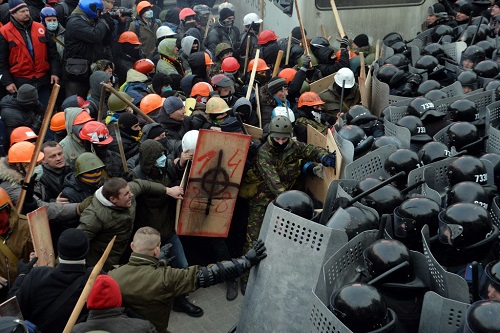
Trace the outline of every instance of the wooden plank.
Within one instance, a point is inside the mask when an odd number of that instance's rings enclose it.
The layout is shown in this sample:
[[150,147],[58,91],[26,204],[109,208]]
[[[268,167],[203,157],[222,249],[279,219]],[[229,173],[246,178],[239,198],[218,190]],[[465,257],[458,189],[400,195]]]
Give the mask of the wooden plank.
[[334,73],[330,75],[314,82],[310,84],[310,91],[313,92],[319,93],[325,90],[333,84],[334,80],[335,73]]
[[251,135],[254,140],[256,140],[260,141],[263,135],[263,129],[255,126],[250,125],[243,123],[245,124],[243,124],[249,135]]
[[177,234],[182,235],[217,237],[227,237],[240,184],[251,138],[251,136],[242,134],[221,132],[208,130],[200,130],[199,136],[191,168],[177,227]]
[[31,235],[36,256],[38,257],[37,266],[46,266],[55,267],[55,256],[47,214],[46,207],[42,206],[34,211],[27,214],[28,221]]

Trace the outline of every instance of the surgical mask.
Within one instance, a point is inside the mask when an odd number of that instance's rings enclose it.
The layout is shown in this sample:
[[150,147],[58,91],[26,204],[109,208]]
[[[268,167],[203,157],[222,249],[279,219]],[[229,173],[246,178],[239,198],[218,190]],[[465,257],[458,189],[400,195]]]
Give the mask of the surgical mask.
[[168,87],[163,88],[161,92],[163,93],[164,92],[171,91],[172,89],[172,87],[170,86],[166,86]]
[[152,19],[154,15],[153,11],[152,10],[148,10],[145,14],[145,18],[150,19]]
[[56,31],[58,27],[58,23],[59,24],[56,20],[56,22],[47,22],[46,25],[47,26],[47,30],[52,31]]
[[161,156],[157,158],[156,162],[156,166],[160,167],[161,168],[165,167],[167,158],[166,157],[163,153]]

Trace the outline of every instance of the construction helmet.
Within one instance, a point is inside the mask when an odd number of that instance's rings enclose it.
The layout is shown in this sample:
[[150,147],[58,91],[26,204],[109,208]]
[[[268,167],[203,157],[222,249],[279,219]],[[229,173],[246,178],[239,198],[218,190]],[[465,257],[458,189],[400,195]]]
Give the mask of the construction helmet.
[[[35,146],[33,143],[24,141],[13,144],[10,148],[8,152],[8,163],[30,163],[35,150]],[[39,162],[44,158],[44,153],[40,152],[36,161]]]
[[196,12],[192,9],[188,7],[184,8],[179,12],[179,20],[184,21],[185,21],[187,17],[192,16],[196,16]]
[[205,61],[205,65],[214,65],[214,64],[209,54],[205,52],[204,53]]
[[[125,110],[126,106],[128,105],[124,102],[114,94],[113,95],[112,93],[108,99],[108,110],[112,112],[119,112]],[[133,99],[133,98],[128,95],[127,93],[123,92],[118,92],[118,95],[119,94],[132,103]]]
[[103,5],[102,0],[80,0],[78,3],[78,7],[90,18],[95,19],[98,17],[98,11],[103,11]]
[[[270,69],[267,65],[265,61],[263,59],[259,58],[257,63],[257,67],[256,71],[258,72],[261,71],[265,71]],[[248,65],[247,72],[251,72],[254,64],[254,60],[256,59],[252,59],[249,63]]]
[[176,33],[169,27],[167,26],[161,26],[157,29],[156,34],[156,38],[158,39],[164,37],[171,37],[175,36]]
[[312,106],[321,105],[325,104],[325,102],[321,100],[320,96],[315,92],[306,92],[301,95],[300,96],[298,102],[298,107],[300,108],[304,106]]
[[230,111],[231,109],[223,99],[217,96],[213,96],[206,104],[206,108],[205,113],[208,114],[221,114]]
[[65,117],[64,112],[58,112],[52,116],[50,124],[50,129],[55,132],[65,130]]
[[149,59],[140,59],[136,61],[133,66],[133,69],[145,75],[147,75],[149,74],[155,70],[155,66],[153,62]]
[[266,44],[271,41],[275,41],[279,38],[278,37],[273,30],[263,30],[258,36],[258,45],[262,45]]
[[293,68],[285,68],[279,72],[278,77],[285,79],[286,83],[289,84],[294,78],[297,72],[298,71]]
[[83,109],[82,109],[80,113],[75,118],[72,125],[80,125],[92,120],[94,120],[95,119],[90,116],[89,112]]
[[96,121],[90,121],[85,123],[80,132],[79,137],[81,140],[88,141],[94,144],[101,145],[107,145],[113,141],[113,137],[109,135],[109,132],[107,128],[103,123]]
[[146,114],[148,114],[157,109],[161,107],[162,107],[164,98],[156,94],[148,94],[141,100],[140,105],[140,109]]
[[234,12],[235,9],[233,4],[232,4],[228,2],[225,2],[221,3],[218,7],[218,12],[220,13],[222,9],[227,8],[228,8],[232,11]]
[[200,96],[205,97],[209,97],[211,92],[214,91],[212,87],[209,83],[205,82],[197,82],[192,88],[191,92],[190,97]]
[[271,119],[269,129],[269,134],[271,138],[290,138],[292,134],[293,129],[292,124],[289,118],[284,116],[278,116],[276,117]]
[[188,150],[193,153],[194,153],[196,146],[199,134],[199,130],[191,130],[187,132],[183,135],[182,142],[182,150],[184,151]]
[[249,26],[252,24],[259,24],[263,22],[263,21],[259,16],[258,14],[254,13],[250,13],[246,15],[245,15],[243,19],[243,25],[248,26]]
[[31,128],[25,126],[21,126],[16,128],[11,132],[10,139],[10,144],[11,146],[16,143],[18,142],[27,141],[38,138],[38,137],[33,131]]
[[233,73],[239,70],[240,66],[240,65],[238,61],[235,57],[226,57],[222,62],[221,67],[222,71],[226,72],[227,73]]
[[128,43],[136,45],[141,45],[141,42],[140,42],[138,37],[137,34],[131,31],[124,31],[120,36],[118,40],[118,43]]
[[98,156],[92,153],[88,152],[85,152],[78,156],[78,157],[75,162],[75,176],[78,176],[82,174],[87,172],[105,167],[105,165]]
[[334,76],[335,82],[339,87],[343,87],[343,82],[345,82],[344,85],[345,88],[351,88],[355,85],[355,81],[354,74],[349,68],[345,67],[339,70]]
[[228,43],[223,42],[218,44],[217,45],[215,51],[215,57],[218,59],[224,54],[228,52],[233,52],[233,50],[232,46]]
[[8,206],[13,207],[13,205],[9,195],[8,194],[4,189],[0,187],[0,210],[1,210]]
[[150,9],[154,6],[148,1],[141,1],[137,4],[136,9],[137,14],[141,15],[142,14],[141,12],[145,9]]

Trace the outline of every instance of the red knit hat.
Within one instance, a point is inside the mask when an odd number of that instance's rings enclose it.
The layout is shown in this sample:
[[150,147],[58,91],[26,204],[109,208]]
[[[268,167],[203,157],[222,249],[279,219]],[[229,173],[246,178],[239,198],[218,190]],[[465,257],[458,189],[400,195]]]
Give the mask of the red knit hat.
[[87,308],[90,310],[108,309],[111,308],[121,307],[122,303],[122,297],[119,286],[115,280],[111,276],[107,275],[99,275],[96,280],[94,285],[88,297],[87,302]]

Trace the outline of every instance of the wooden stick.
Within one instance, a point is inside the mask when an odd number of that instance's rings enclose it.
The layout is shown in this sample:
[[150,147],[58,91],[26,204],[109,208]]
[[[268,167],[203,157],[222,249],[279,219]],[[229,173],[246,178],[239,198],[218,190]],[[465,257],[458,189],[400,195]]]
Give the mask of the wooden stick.
[[366,77],[365,64],[363,51],[359,53],[360,61],[360,74],[358,79],[359,83],[359,88],[361,97],[361,101],[362,105],[366,106],[367,104],[366,86],[365,85]]
[[379,59],[380,53],[380,40],[381,39],[377,40],[376,45],[375,57],[375,61]]
[[364,54],[363,52],[359,52],[360,62],[360,77],[364,79],[366,79],[365,61]]
[[278,73],[282,59],[284,52],[283,50],[279,50],[278,53],[275,64],[273,70],[272,77],[276,77],[278,74]]
[[114,236],[107,246],[101,258],[94,267],[78,300],[64,329],[62,333],[71,333],[72,330],[88,297],[97,277],[100,273],[103,266],[106,261],[111,250],[115,242],[116,236]]
[[255,87],[256,105],[256,111],[259,122],[259,127],[262,128],[262,119],[260,105],[260,98],[259,94],[258,83],[255,83]]
[[[38,156],[45,138],[46,133],[49,126],[53,111],[58,95],[60,88],[59,84],[54,84],[52,90],[45,112],[41,127],[39,131],[37,140],[35,144],[35,148],[28,168],[25,175],[24,180],[28,184],[31,180],[31,178],[37,163]],[[16,208],[20,214],[26,197],[26,190],[22,188],[20,192]]]
[[208,32],[210,25],[211,18],[211,14],[210,14],[208,19],[207,22],[205,29],[203,40],[204,41],[205,41],[208,34]]
[[290,33],[289,35],[287,47],[287,50],[285,62],[285,66],[288,66],[289,62],[291,46],[292,38],[292,34]]
[[330,0],[331,5],[334,15],[338,31],[341,38],[342,38],[346,35],[340,19],[340,18],[335,2],[335,0]]
[[122,140],[118,122],[115,122],[114,125],[115,129],[115,133],[118,147],[122,162],[122,166],[123,166],[125,172],[128,172],[128,168],[127,164],[124,150]]
[[322,37],[323,36],[325,38],[327,38],[326,30],[324,24],[321,24]]
[[102,117],[106,100],[105,101],[106,93],[106,89],[103,85],[101,89],[101,94],[99,102],[99,107],[98,111],[97,118],[96,120],[100,122],[101,120],[102,122]]
[[250,98],[253,85],[257,68],[260,53],[260,49],[257,49],[256,52],[255,56],[252,70],[249,83],[248,85],[248,89],[246,95],[246,99],[249,100]]
[[248,34],[247,38],[246,45],[245,57],[244,66],[243,72],[245,73],[245,77],[246,77],[248,62],[249,53],[250,45],[250,40],[251,38]]
[[302,36],[302,40],[304,51],[305,54],[309,55],[309,49],[307,43],[307,39],[306,37],[304,28],[300,13],[300,12],[298,4],[298,0],[294,0],[295,2],[295,7],[297,15],[299,22],[301,32]]
[[126,104],[132,108],[135,112],[143,118],[149,123],[155,123],[155,121],[143,112],[136,106],[121,95],[120,95],[118,91],[111,86],[111,85],[107,83],[101,82],[101,86],[102,84],[108,90],[115,95]]

